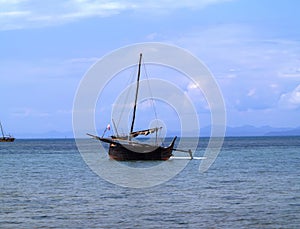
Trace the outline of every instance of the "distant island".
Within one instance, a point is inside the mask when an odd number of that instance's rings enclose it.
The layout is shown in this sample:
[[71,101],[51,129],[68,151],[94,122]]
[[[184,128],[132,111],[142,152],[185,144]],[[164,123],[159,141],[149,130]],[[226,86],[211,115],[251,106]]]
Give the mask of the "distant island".
[[[235,137],[242,136],[300,136],[300,127],[290,128],[282,128],[267,126],[256,127],[251,125],[243,125],[245,126],[233,127],[227,127],[226,130],[226,136],[237,136]],[[208,126],[200,130],[201,133],[201,130],[203,135],[209,136],[210,130],[210,126]]]

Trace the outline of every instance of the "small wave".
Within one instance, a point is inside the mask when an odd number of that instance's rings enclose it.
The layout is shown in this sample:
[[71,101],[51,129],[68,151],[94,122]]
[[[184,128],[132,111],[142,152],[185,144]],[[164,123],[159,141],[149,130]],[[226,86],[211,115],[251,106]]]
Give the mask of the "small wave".
[[205,157],[194,157],[191,159],[191,157],[183,157],[174,156],[170,157],[171,161],[172,159],[179,160],[192,160],[192,159],[195,160],[203,160],[207,158]]

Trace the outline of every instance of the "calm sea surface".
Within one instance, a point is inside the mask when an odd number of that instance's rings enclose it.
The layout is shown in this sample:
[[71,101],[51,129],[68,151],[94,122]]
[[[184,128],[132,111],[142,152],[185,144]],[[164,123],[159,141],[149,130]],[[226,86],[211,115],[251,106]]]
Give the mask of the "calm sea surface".
[[[192,160],[181,173],[165,183],[151,188],[136,189],[121,187],[110,183],[93,173],[85,163],[77,149],[74,140],[17,140],[13,143],[0,143],[0,228],[300,228],[300,137],[246,137],[244,138],[226,138],[221,152],[215,162],[207,172],[199,173],[199,166],[200,160]],[[202,139],[195,156],[202,156],[208,139]]]

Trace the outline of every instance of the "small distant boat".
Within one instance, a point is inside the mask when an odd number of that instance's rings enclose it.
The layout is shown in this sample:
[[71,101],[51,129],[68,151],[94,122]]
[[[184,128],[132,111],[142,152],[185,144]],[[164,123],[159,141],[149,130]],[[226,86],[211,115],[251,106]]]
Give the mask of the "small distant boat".
[[[142,54],[140,54],[138,68],[137,81],[137,85],[135,95],[135,100],[133,110],[133,114],[131,126],[129,134],[125,136],[112,136],[108,138],[104,137],[95,136],[96,135],[86,134],[96,139],[109,144],[109,149],[108,153],[110,158],[119,161],[144,160],[168,160],[172,155],[173,157],[172,151],[177,151],[186,152],[190,154],[191,159],[193,158],[191,150],[187,151],[173,148],[177,137],[175,136],[169,145],[170,146],[164,146],[156,144],[149,144],[138,142],[133,139],[141,135],[147,136],[149,134],[156,133],[163,127],[157,127],[149,129],[134,131],[134,126],[136,113],[138,93],[139,89],[139,84],[141,69]],[[111,129],[109,124],[104,133],[107,129]],[[157,139],[157,133],[156,136]]]
[[2,136],[1,138],[0,136],[0,142],[12,142],[16,139],[10,135],[5,135],[3,129],[1,122],[0,123],[1,130]]

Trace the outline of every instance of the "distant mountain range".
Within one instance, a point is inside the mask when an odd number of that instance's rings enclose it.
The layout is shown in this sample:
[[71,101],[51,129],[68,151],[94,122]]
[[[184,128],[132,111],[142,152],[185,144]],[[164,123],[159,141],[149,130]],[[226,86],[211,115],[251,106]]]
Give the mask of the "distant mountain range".
[[[249,125],[243,125],[245,126],[233,127],[227,127],[225,136],[229,137],[231,136],[236,137],[241,136],[239,137],[246,136],[300,136],[300,127],[290,128],[278,128],[269,126],[265,126],[257,127]],[[205,137],[209,137],[211,132],[211,126],[206,126],[200,129],[200,136]],[[172,131],[168,133],[169,136],[173,136],[175,135],[179,136],[177,131]]]
[[[227,127],[226,130],[226,136],[300,136],[300,127],[292,128],[278,128],[269,126],[265,126],[257,127],[249,125],[243,125],[245,126],[233,127]],[[202,136],[209,136],[211,128],[212,127],[208,126],[200,130]]]
[[[226,127],[226,136],[263,136],[300,136],[300,127],[290,128],[277,128],[269,126],[265,126],[257,127],[249,125],[243,125],[245,126],[233,127]],[[25,133],[15,134],[15,137],[20,139],[21,138],[73,138],[74,136],[72,131],[61,132],[57,131],[50,131],[43,133]],[[206,137],[210,136],[211,126],[207,126],[200,129],[200,136]],[[167,136],[180,136],[180,133],[176,131],[168,131]]]

